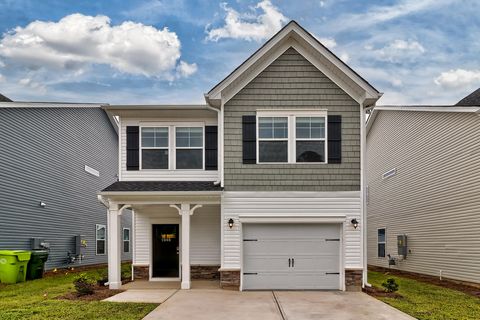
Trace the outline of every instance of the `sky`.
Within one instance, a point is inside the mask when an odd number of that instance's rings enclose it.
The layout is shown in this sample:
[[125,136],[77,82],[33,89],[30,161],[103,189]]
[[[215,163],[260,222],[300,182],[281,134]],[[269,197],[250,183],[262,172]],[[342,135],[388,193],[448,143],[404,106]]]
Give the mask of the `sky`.
[[480,0],[381,0],[377,1],[339,0],[307,1],[295,0],[228,0],[224,2],[195,0],[75,0],[0,0],[0,93],[18,101],[94,102],[116,104],[175,104],[204,103],[203,95],[219,82],[290,20],[295,20],[316,37],[346,63],[384,94],[377,104],[453,104],[480,86]]

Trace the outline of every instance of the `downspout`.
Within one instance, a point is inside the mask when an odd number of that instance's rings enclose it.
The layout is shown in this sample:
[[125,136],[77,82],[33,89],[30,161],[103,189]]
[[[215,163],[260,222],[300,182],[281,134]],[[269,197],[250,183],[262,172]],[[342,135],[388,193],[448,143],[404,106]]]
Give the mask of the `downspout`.
[[368,281],[368,265],[367,248],[368,244],[367,239],[367,221],[366,194],[365,189],[366,183],[366,118],[365,116],[368,108],[364,110],[364,104],[362,101],[361,108],[361,148],[360,152],[361,162],[361,214],[363,225],[361,229],[362,233],[362,255],[363,263],[362,286],[363,288],[367,287],[371,287],[371,285]]
[[223,102],[220,108],[220,110],[216,108],[212,107],[208,104],[206,106],[207,108],[216,112],[217,112],[217,116],[218,138],[218,148],[217,146],[218,153],[217,157],[218,161],[219,171],[220,174],[218,179],[213,183],[216,185],[221,184],[223,187],[223,156],[222,158],[223,152]]

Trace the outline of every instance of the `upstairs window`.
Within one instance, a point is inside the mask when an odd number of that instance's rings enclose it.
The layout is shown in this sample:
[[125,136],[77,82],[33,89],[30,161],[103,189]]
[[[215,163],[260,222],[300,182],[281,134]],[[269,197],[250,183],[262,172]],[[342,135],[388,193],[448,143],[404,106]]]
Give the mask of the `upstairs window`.
[[168,127],[141,127],[141,161],[142,169],[169,169],[169,131]]
[[386,255],[386,229],[384,228],[382,228],[377,230],[377,235],[378,253],[378,257],[384,258]]
[[296,142],[295,146],[296,150],[296,162],[325,162],[325,149],[326,145],[325,140],[325,127],[326,117],[296,117]]
[[203,157],[204,153],[203,150],[204,144],[203,131],[203,127],[176,127],[176,141],[175,145],[176,161],[175,159],[176,169],[203,169]]
[[258,125],[259,139],[258,145],[259,155],[259,162],[288,162],[288,117],[259,117]]

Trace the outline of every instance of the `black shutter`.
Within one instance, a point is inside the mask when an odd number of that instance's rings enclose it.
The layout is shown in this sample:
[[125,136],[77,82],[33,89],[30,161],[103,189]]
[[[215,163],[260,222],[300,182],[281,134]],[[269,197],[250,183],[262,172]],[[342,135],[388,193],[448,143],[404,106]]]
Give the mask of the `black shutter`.
[[251,116],[242,116],[242,131],[243,153],[243,164],[256,164],[256,116],[255,115]]
[[127,170],[139,170],[139,126],[127,126],[126,129],[127,140],[126,147],[127,156],[126,163]]
[[341,163],[341,124],[342,120],[340,115],[329,115],[328,118],[328,163]]
[[218,170],[218,126],[205,126],[205,170]]

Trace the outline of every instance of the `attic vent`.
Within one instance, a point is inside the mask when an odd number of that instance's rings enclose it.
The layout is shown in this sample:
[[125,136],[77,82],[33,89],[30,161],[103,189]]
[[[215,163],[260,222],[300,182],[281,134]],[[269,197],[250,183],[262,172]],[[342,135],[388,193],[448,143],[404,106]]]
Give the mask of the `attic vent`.
[[382,179],[385,179],[396,175],[396,168],[392,169],[386,172],[382,175]]

